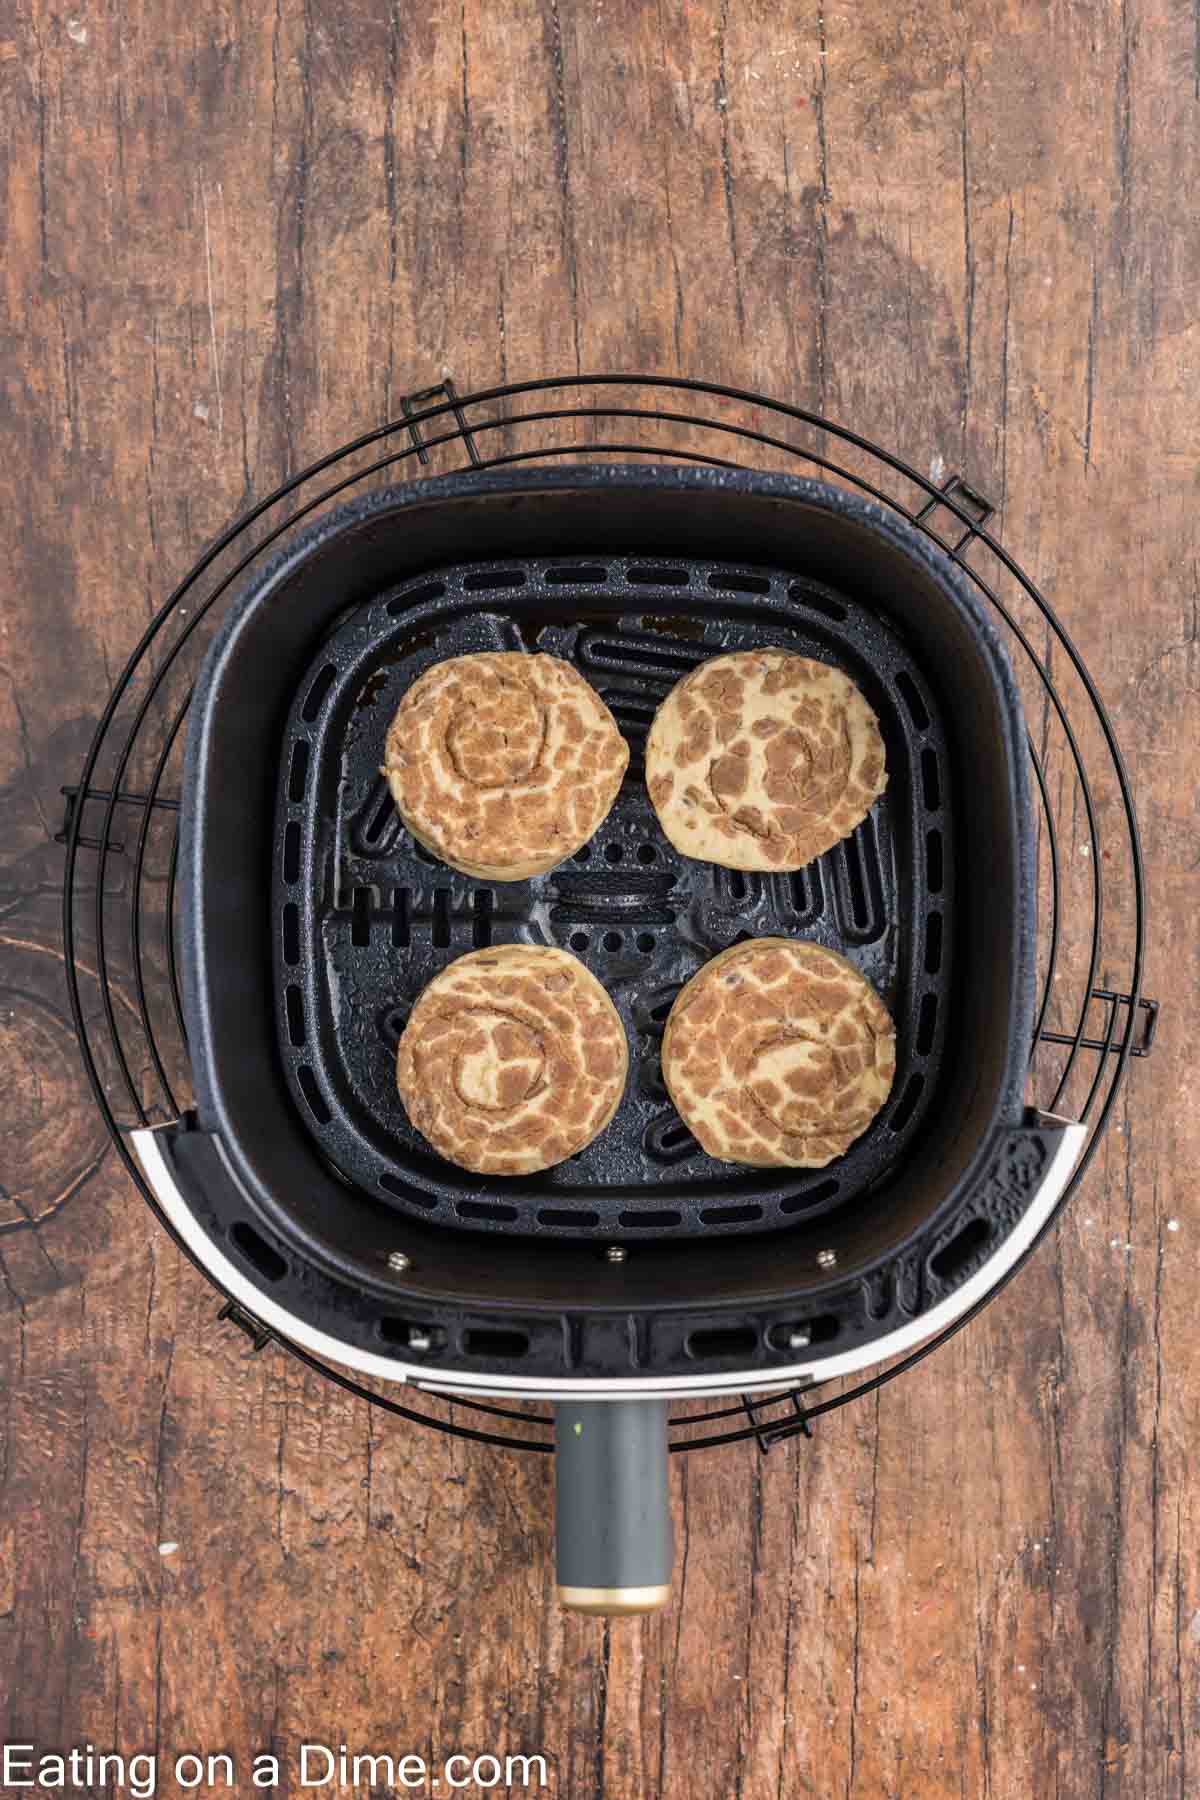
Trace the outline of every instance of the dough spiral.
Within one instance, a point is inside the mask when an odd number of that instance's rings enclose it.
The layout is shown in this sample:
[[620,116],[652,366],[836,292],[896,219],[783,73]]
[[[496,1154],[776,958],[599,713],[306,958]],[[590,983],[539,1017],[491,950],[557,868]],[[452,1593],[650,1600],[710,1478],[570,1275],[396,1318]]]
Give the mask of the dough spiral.
[[675,848],[688,856],[742,870],[798,870],[855,830],[886,785],[885,750],[875,715],[856,685],[841,670],[783,649],[731,653],[709,660],[680,681],[658,709],[648,739],[646,761],[647,788],[663,830]]
[[398,1090],[412,1123],[441,1155],[460,1166],[481,1173],[523,1175],[550,1167],[588,1145],[610,1121],[625,1089],[629,1050],[620,1017],[601,985],[577,959],[558,948],[510,945],[468,953],[447,966],[421,992],[399,1043],[397,1062]]
[[824,1167],[861,1135],[889,1096],[895,1072],[895,1033],[890,1014],[870,984],[842,956],[810,942],[764,937],[737,945],[708,962],[681,990],[669,1016],[663,1040],[662,1065],[667,1088],[680,1115],[707,1153],[721,1160],[761,1166]]
[[486,652],[451,658],[425,671],[404,695],[386,736],[384,771],[402,819],[416,840],[453,868],[481,879],[515,882],[546,871],[571,855],[593,836],[616,798],[630,754],[609,710],[585,680],[564,660],[543,653]]

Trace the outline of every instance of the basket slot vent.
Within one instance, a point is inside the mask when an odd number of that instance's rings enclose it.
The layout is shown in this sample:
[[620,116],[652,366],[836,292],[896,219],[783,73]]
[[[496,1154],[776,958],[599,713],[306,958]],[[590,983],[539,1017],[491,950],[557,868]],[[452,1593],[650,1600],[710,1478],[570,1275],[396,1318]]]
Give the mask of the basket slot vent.
[[887,1318],[891,1312],[895,1301],[894,1281],[890,1270],[885,1270],[869,1278],[867,1307],[870,1318],[878,1321]]
[[813,863],[780,878],[786,884],[789,906],[799,925],[812,924],[824,912],[824,890],[820,863]]
[[306,1037],[302,993],[299,986],[293,983],[286,988],[286,1008],[289,1040],[294,1047],[303,1047]]
[[682,1161],[696,1152],[699,1147],[693,1135],[675,1114],[666,1114],[651,1123],[644,1134],[643,1143],[646,1153],[657,1161],[668,1165]]
[[[830,1342],[837,1338],[841,1330],[841,1320],[834,1314],[824,1314],[811,1319],[799,1320],[776,1326],[769,1333],[772,1349],[793,1352],[797,1349]],[[799,1345],[792,1340],[797,1338],[806,1339],[807,1343]]]
[[907,670],[899,670],[896,675],[896,684],[912,722],[920,732],[928,729],[930,722],[929,714],[917,685]]
[[492,944],[492,922],[495,904],[495,894],[489,889],[476,889],[473,896],[473,924],[472,931],[473,943],[476,948],[486,948]]
[[302,709],[301,717],[305,723],[311,723],[315,721],[328,694],[337,676],[337,667],[332,664],[326,664],[317,675],[310,688]]
[[314,1117],[321,1126],[328,1125],[331,1121],[331,1114],[321,1092],[312,1069],[308,1064],[299,1064],[296,1073],[298,1082],[307,1104]]
[[594,585],[607,580],[608,570],[604,565],[594,564],[582,564],[573,566],[560,566],[548,568],[545,572],[545,580],[552,585]]
[[802,583],[794,583],[789,590],[789,600],[802,606],[809,611],[814,611],[838,623],[844,622],[848,616],[847,609],[831,597]]
[[632,583],[638,585],[673,586],[688,586],[690,579],[689,571],[685,568],[665,565],[639,565],[628,568],[627,579]]
[[869,942],[878,937],[886,926],[878,851],[870,819],[836,847],[833,859],[839,922],[845,938],[855,942]]
[[763,1208],[756,1204],[714,1206],[700,1211],[701,1223],[708,1225],[726,1225],[751,1223],[761,1218],[763,1214]]
[[893,1108],[889,1122],[891,1131],[898,1134],[906,1127],[914,1112],[925,1085],[924,1075],[919,1071],[912,1071],[899,1100]]
[[766,577],[736,572],[714,572],[709,575],[708,586],[716,591],[733,592],[754,595],[770,594],[772,584]]
[[303,801],[309,761],[309,744],[307,739],[299,738],[294,745],[289,772],[289,798],[294,804]]
[[485,592],[509,590],[524,586],[526,579],[526,571],[509,569],[496,571],[477,571],[464,575],[462,585],[465,592]]
[[436,1199],[405,1183],[388,1172],[379,1174],[379,1185],[383,1190],[397,1198],[426,1210],[433,1210],[437,1204]]
[[390,820],[395,816],[393,800],[389,789],[384,785],[376,805],[363,828],[362,835],[365,842],[369,845],[377,844],[382,838]]
[[651,643],[634,637],[609,637],[587,634],[581,642],[579,655],[582,663],[608,671],[622,671],[635,679],[639,676],[660,679],[662,674],[674,679],[696,667],[705,657],[705,652],[687,644],[672,645],[669,639],[657,638]]
[[687,1353],[697,1359],[724,1358],[754,1354],[758,1347],[758,1335],[751,1327],[706,1330],[691,1333],[687,1340]]
[[435,948],[447,948],[451,942],[451,897],[449,888],[439,887],[435,892],[433,899],[432,920],[432,941]]
[[931,893],[940,894],[943,887],[944,875],[942,834],[938,829],[932,828],[926,834],[926,845],[927,884]]
[[398,886],[393,891],[390,935],[393,948],[404,948],[410,943],[411,933],[411,898],[409,889],[404,886]]
[[828,1179],[785,1198],[781,1203],[780,1210],[787,1215],[809,1210],[835,1196],[839,1189],[838,1180]]
[[833,1341],[841,1332],[841,1320],[835,1315],[828,1314],[818,1316],[807,1323],[811,1343],[816,1344]]
[[351,942],[357,947],[365,947],[370,942],[371,915],[374,896],[372,888],[359,886],[353,890],[351,913]]
[[499,1203],[463,1200],[456,1203],[455,1210],[460,1218],[485,1222],[514,1222],[519,1216],[516,1207]]
[[385,777],[376,771],[360,805],[348,821],[347,843],[354,856],[377,859],[391,853],[402,833],[402,824]]
[[843,859],[848,879],[849,912],[853,924],[861,929],[869,923],[868,897],[858,842],[852,837],[845,842],[843,849]]
[[387,614],[393,617],[400,616],[422,603],[431,600],[441,598],[446,592],[445,584],[439,581],[422,584],[407,590],[390,601],[385,608]]
[[465,1353],[471,1356],[493,1358],[513,1358],[522,1356],[528,1352],[530,1342],[528,1333],[515,1329],[484,1328],[474,1327],[464,1332],[463,1345]]
[[718,871],[718,879],[728,899],[738,906],[758,904],[763,888],[763,878],[758,874],[741,870],[731,869]]
[[631,757],[630,770],[635,775],[641,766],[644,758],[646,738],[654,715],[655,707],[652,701],[635,700],[626,695],[607,693],[604,698],[630,748]]
[[955,1236],[932,1257],[929,1265],[932,1273],[938,1280],[945,1281],[957,1275],[978,1253],[990,1238],[992,1228],[990,1222],[983,1218],[975,1217],[962,1227]]
[[288,1266],[285,1260],[260,1234],[244,1221],[238,1221],[230,1228],[229,1237],[248,1263],[269,1282],[276,1283],[286,1275]]
[[298,880],[300,871],[301,829],[298,822],[290,821],[285,828],[283,865],[284,879],[290,886]]

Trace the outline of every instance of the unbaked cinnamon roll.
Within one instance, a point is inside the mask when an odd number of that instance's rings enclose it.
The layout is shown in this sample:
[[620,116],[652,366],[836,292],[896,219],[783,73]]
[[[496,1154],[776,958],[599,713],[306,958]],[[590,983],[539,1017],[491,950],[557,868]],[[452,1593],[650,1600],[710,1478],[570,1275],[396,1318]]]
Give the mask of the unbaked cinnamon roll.
[[570,856],[592,837],[614,802],[629,760],[628,748],[607,706],[570,664],[546,653],[487,652],[452,658],[427,670],[404,695],[387,734],[384,770],[401,817],[415,839],[452,868],[484,880],[517,881],[548,870]]
[[876,716],[855,684],[839,669],[785,650],[768,649],[715,656],[681,680],[659,707],[649,733],[646,756],[647,789],[665,833],[676,849],[691,857],[742,870],[796,871],[856,829],[886,785],[885,751]]
[[681,990],[669,1015],[663,1039],[662,1064],[666,1086],[680,1115],[709,1155],[721,1160],[758,1166],[823,1167],[846,1150],[866,1129],[889,1096],[895,1072],[895,1034],[892,1019],[873,987],[841,956],[811,942],[764,937],[736,945],[708,962]]
[[611,1121],[624,1091],[628,1068],[628,1044],[619,1014],[600,984],[578,959],[556,948],[517,945],[495,947],[461,956],[437,975],[420,994],[398,1046],[398,1090],[413,1125],[444,1158],[471,1171],[525,1176],[558,1163],[587,1146]]

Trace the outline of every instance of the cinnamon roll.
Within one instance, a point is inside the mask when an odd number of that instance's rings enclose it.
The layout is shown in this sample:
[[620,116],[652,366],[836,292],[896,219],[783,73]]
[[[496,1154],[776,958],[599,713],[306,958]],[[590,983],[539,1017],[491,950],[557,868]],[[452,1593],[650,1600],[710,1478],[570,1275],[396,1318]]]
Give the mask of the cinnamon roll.
[[681,1117],[707,1152],[719,1160],[761,1166],[823,1167],[846,1150],[866,1129],[889,1096],[895,1072],[895,1031],[890,1015],[872,986],[843,957],[811,942],[764,937],[738,944],[709,961],[681,990],[669,1015],[663,1039],[662,1066],[667,1089]]
[[607,706],[570,664],[546,653],[486,652],[453,658],[427,669],[404,695],[387,734],[384,770],[401,817],[415,839],[452,868],[484,880],[518,881],[543,872],[565,860],[592,837],[614,802],[628,763],[629,751]]
[[649,795],[666,836],[679,851],[691,857],[741,870],[788,871],[802,867],[856,829],[886,785],[885,751],[876,716],[851,678],[832,666],[783,650],[770,649],[717,656],[690,673],[673,688],[656,713],[647,742],[646,775]]
[[487,1174],[527,1175],[557,1164],[588,1145],[610,1122],[622,1097],[628,1072],[628,1045],[620,1016],[598,981],[576,958],[557,948],[511,945],[471,952],[448,965],[422,990],[400,1040],[397,1062],[398,1091],[413,1124],[440,1155],[464,1168]]

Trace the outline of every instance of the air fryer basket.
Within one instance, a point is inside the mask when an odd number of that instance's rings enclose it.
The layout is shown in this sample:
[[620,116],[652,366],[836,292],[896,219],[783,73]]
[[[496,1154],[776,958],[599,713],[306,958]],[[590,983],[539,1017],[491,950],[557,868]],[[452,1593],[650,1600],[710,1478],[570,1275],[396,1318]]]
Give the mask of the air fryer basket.
[[[780,1395],[733,1409],[734,1426],[697,1439],[682,1417],[673,1448],[755,1434],[764,1448],[844,1398],[805,1403],[800,1387],[905,1348],[971,1314],[1033,1245],[1065,1186],[1079,1137],[1021,1107],[1031,1040],[1063,1044],[1051,1107],[1089,1066],[1080,1114],[1102,1124],[1142,1023],[1140,861],[1123,769],[1085,671],[1044,605],[984,529],[987,508],[954,477],[941,489],[845,432],[840,470],[828,450],[834,428],[763,400],[689,383],[693,416],[637,404],[656,388],[600,379],[567,385],[607,405],[517,407],[524,389],[420,396],[404,420],[349,448],[404,430],[410,442],[372,466],[494,446],[493,463],[576,453],[560,422],[586,416],[590,468],[548,467],[431,482],[363,499],[289,547],[227,618],[196,697],[190,835],[179,853],[170,788],[208,611],[236,577],[335,486],[255,540],[292,483],[217,544],[148,630],[105,714],[68,813],[64,919],[76,1017],[92,1084],[144,1193],[154,1193],[128,1152],[115,1105],[138,1126],[182,1122],[139,1137],[144,1164],[171,1201],[168,1224],[234,1300],[223,1311],[262,1344],[274,1336],[309,1360],[322,1351],[366,1374],[465,1391],[611,1394],[779,1387]],[[875,819],[806,881],[743,881],[674,858],[631,785],[591,857],[508,895],[447,875],[401,843],[366,760],[403,670],[459,648],[529,642],[539,631],[613,698],[631,736],[687,660],[738,643],[786,639],[851,669],[881,711],[893,780]],[[459,1180],[379,1118],[380,1078],[403,1005],[436,964],[487,936],[540,935],[578,950],[617,991],[637,1053],[637,1073],[604,1170],[601,1145],[530,1193]],[[654,1074],[654,1009],[714,949],[776,927],[837,942],[886,991],[909,1059],[878,1127],[825,1177],[772,1182],[707,1164],[672,1123]],[[1042,807],[1043,965],[1034,1018],[1035,855],[1017,693],[971,583],[1031,661],[1078,776],[1089,833],[1092,935],[1084,983],[1062,986],[1061,921],[1080,901],[1075,870],[1061,866],[1042,760],[1030,758]],[[1124,810],[1135,915],[1122,988],[1101,989],[1100,857],[1090,777],[1100,760]],[[110,982],[114,910],[124,918],[155,1099],[136,1080],[137,1051]],[[178,872],[190,894],[189,1018],[196,1115],[176,1098],[189,1076],[171,915]],[[93,900],[99,1027],[75,950],[81,849],[100,857]],[[728,466],[730,439],[760,461],[804,459],[847,484],[823,492]],[[1049,618],[1082,686],[1084,708],[1031,652],[1026,596]],[[600,457],[649,450],[721,469],[605,467]],[[550,1449],[532,1415],[517,1437],[437,1418],[459,1434]],[[396,1002],[375,1005],[380,971],[400,970]],[[114,883],[121,814],[133,885]],[[373,1003],[333,1016],[356,980]],[[974,548],[1000,573],[987,582],[965,560]],[[359,1389],[394,1412],[421,1417],[384,1394]],[[159,849],[164,905],[149,901]],[[881,502],[864,515],[848,486]]]
[[[398,1218],[523,1235],[601,1236],[606,1243],[783,1228],[834,1210],[885,1178],[920,1133],[938,1088],[951,1003],[954,846],[948,751],[934,694],[904,642],[871,610],[824,586],[757,566],[600,556],[474,562],[422,572],[355,611],[322,641],[297,685],[279,753],[271,913],[279,1053],[295,1107],[327,1157],[351,1181],[393,1203]],[[629,772],[614,810],[592,842],[548,876],[496,885],[455,874],[403,831],[379,765],[384,734],[401,694],[434,660],[478,650],[542,649],[571,660],[607,701],[632,749]],[[846,954],[884,997],[898,1022],[898,1067],[890,1108],[833,1168],[815,1172],[737,1170],[704,1156],[668,1101],[659,1063],[664,1022],[677,991],[707,959],[742,938],[797,933]],[[764,878],[678,856],[659,827],[645,789],[642,754],[650,718],[673,682],[713,653],[779,643],[844,667],[870,697],[887,739],[889,789],[854,835],[806,870]],[[523,941],[569,948],[591,968],[618,1004],[633,1053],[633,1076],[615,1121],[586,1152],[531,1182],[483,1181],[434,1157],[407,1119],[395,1086],[395,1047],[412,1002],[440,967],[471,948]]]
[[[700,1382],[701,1368],[771,1374],[794,1360],[789,1337],[815,1313],[823,1322],[810,1361],[888,1335],[962,1283],[1011,1227],[1014,1203],[1005,1134],[1021,1125],[1034,981],[1033,838],[1015,683],[989,625],[931,545],[869,504],[831,488],[775,475],[616,467],[468,474],[376,494],[326,518],[240,599],[205,663],[191,727],[182,845],[185,1001],[197,1094],[195,1143],[177,1148],[237,1256],[294,1315],[362,1353],[420,1332],[426,1371],[526,1384]],[[847,662],[879,705],[892,761],[891,802],[875,816],[887,849],[885,938],[895,967],[881,970],[839,927],[838,943],[885,980],[900,1026],[903,1083],[864,1141],[819,1179],[733,1176],[699,1156],[659,1175],[645,1140],[665,1123],[642,1104],[650,1031],[642,1030],[640,1079],[584,1164],[534,1183],[459,1181],[411,1138],[391,1097],[379,1022],[454,951],[455,912],[475,935],[484,888],[464,881],[460,904],[435,868],[429,931],[414,943],[410,903],[392,901],[390,922],[345,899],[342,863],[351,812],[379,804],[376,770],[387,714],[412,666],[455,646],[455,618],[488,635],[496,615],[465,612],[464,582],[531,598],[510,620],[532,638],[542,617],[586,667],[598,645],[649,667],[663,587],[670,580],[697,651],[714,655],[731,640],[793,642]],[[633,1028],[738,928],[733,918],[706,924],[703,905],[658,928],[671,964],[659,979],[651,952],[606,971]],[[570,875],[557,871],[506,896],[522,936],[570,942]],[[639,1243],[617,1272],[575,1228],[540,1216],[569,1209],[574,1185],[582,1206]],[[606,845],[657,848],[635,774],[615,810]],[[596,628],[580,630],[580,598],[552,594],[568,557],[594,571],[581,596]],[[804,592],[811,581],[825,606],[853,609],[836,649]],[[711,894],[711,872],[661,852],[668,879]],[[950,935],[971,979],[937,987]],[[725,1203],[749,1212],[733,1236],[700,1216]],[[941,798],[961,786],[971,795],[951,836]],[[288,710],[286,795],[276,817],[281,718]],[[371,969],[346,959],[376,931],[383,959]],[[929,830],[941,839],[939,892],[928,892]],[[755,565],[710,562],[749,542],[759,550]],[[442,561],[449,546],[474,553],[464,576]],[[229,1173],[216,1184],[198,1168],[215,1153]],[[263,906],[267,857],[276,868],[275,905]],[[835,886],[836,856],[817,865],[822,888]],[[769,588],[732,604],[730,583]],[[783,1225],[764,1254],[761,1225]]]

